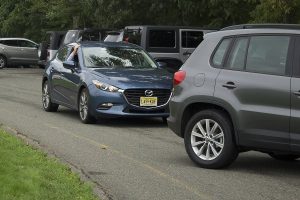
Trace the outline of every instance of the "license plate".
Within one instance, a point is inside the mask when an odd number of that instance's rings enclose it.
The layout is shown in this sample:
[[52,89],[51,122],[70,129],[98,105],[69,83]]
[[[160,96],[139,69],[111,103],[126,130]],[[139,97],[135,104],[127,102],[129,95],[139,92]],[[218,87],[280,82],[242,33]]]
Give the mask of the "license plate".
[[149,106],[147,107],[157,106],[157,97],[140,97],[140,106],[146,107]]

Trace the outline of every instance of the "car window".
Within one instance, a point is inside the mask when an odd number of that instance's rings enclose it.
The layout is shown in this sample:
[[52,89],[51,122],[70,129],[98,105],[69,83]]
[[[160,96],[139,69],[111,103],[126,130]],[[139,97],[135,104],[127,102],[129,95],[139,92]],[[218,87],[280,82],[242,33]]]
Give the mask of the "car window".
[[142,31],[141,29],[126,29],[124,32],[123,41],[138,45],[141,45],[141,41]]
[[243,70],[245,65],[245,59],[247,51],[248,39],[249,41],[249,39],[245,37],[243,38],[239,38],[236,40],[232,50],[229,56],[228,61],[226,67],[228,69],[239,70]]
[[203,40],[203,35],[204,35],[202,31],[183,31],[181,32],[182,36],[182,47],[185,48],[196,48]]
[[36,46],[37,45],[29,41],[25,40],[19,40],[18,43],[19,41],[19,46],[22,47],[35,48]]
[[66,59],[68,52],[68,48],[66,47],[64,47],[60,49],[57,54],[57,58],[61,61],[65,61],[67,58]]
[[216,50],[212,59],[212,64],[216,67],[220,67],[222,64],[227,50],[231,41],[231,39],[227,38],[229,39],[224,39],[221,43],[217,48],[217,50]]
[[255,36],[251,37],[248,50],[246,66],[246,71],[253,72],[269,74],[280,75],[286,75],[286,66],[290,36]]
[[73,31],[68,31],[66,35],[65,36],[63,44],[68,44],[74,42],[76,42],[78,39],[79,33],[80,32],[75,30]]
[[3,44],[8,46],[17,47],[19,46],[18,41],[16,40],[3,40]]
[[158,68],[154,62],[144,51],[140,49],[120,47],[86,47],[82,48],[85,66],[89,68],[135,68],[139,69],[152,68]]
[[176,48],[176,35],[175,30],[150,30],[149,33],[149,47],[156,48]]

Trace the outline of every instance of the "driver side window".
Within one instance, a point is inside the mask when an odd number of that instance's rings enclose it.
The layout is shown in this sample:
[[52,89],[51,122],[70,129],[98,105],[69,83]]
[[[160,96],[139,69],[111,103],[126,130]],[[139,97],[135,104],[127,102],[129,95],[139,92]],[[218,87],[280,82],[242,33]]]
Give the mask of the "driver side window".
[[65,61],[67,59],[68,49],[67,47],[64,47],[60,49],[57,54],[57,59],[59,59],[61,61]]

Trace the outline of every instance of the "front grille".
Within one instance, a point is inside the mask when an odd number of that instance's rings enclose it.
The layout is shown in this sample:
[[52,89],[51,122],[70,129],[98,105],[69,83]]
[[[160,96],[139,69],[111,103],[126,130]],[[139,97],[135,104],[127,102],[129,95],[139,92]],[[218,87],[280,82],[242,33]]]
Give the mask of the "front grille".
[[157,106],[161,106],[167,103],[170,98],[171,94],[171,90],[167,89],[129,89],[124,91],[124,94],[127,100],[131,105],[138,106],[140,107],[140,97],[146,97],[145,92],[146,90],[150,90],[154,92],[153,93],[152,97],[157,97],[158,100],[157,105]]

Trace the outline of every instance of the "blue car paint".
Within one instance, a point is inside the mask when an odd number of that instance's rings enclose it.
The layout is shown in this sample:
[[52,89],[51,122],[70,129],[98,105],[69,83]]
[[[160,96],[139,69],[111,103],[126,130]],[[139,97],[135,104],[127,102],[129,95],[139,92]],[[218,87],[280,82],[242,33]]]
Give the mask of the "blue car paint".
[[[154,69],[134,69],[130,68],[126,69],[122,68],[86,68],[84,64],[81,49],[80,47],[78,52],[79,60],[79,67],[74,71],[64,68],[62,62],[55,58],[49,62],[45,70],[44,76],[44,80],[47,79],[50,84],[50,94],[52,102],[68,107],[72,109],[78,110],[78,101],[81,88],[83,87],[87,88],[90,96],[89,107],[90,114],[96,117],[116,117],[120,116],[133,117],[168,117],[169,113],[168,104],[162,107],[156,108],[146,108],[134,106],[128,103],[123,93],[117,92],[114,93],[101,90],[96,87],[92,82],[93,80],[97,80],[119,88],[123,90],[130,89],[165,89],[172,90],[172,82],[173,78],[171,74],[165,70],[160,68]],[[142,49],[135,45],[116,43],[85,42],[87,43],[80,43],[83,48],[87,46],[98,47],[107,46],[137,48]],[[108,110],[100,110],[96,108],[103,103],[112,103],[115,105]],[[147,112],[143,113],[143,111],[148,111],[165,110],[164,112]],[[125,109],[135,110],[138,112],[124,112]],[[59,83],[63,81],[63,85]]]

